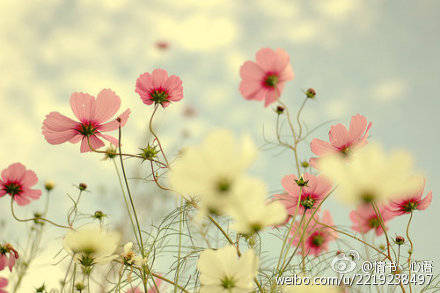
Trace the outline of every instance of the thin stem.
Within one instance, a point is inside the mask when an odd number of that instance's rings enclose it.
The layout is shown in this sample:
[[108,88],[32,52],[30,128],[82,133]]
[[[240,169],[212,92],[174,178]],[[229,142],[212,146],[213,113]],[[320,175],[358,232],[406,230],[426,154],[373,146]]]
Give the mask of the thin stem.
[[61,225],[54,222],[45,218],[40,217],[36,217],[27,219],[21,219],[17,217],[14,211],[14,200],[12,196],[11,199],[11,212],[14,219],[20,222],[25,222],[36,221],[44,221],[57,227],[62,228],[69,229],[73,229],[72,227]]
[[[409,272],[408,277],[410,281],[411,279],[411,260],[413,253],[414,246],[413,242],[410,237],[409,232],[410,225],[413,217],[413,211],[411,211],[410,217],[407,226],[406,231],[406,235],[410,244],[410,252],[408,256],[408,270]],[[410,293],[412,293],[412,291],[411,282],[407,283],[409,284]],[[400,249],[400,246],[399,247]]]
[[[126,188],[132,209],[136,224],[137,230],[139,234],[138,244],[140,248],[142,257],[143,258],[145,257],[145,253],[143,244],[142,235],[142,234],[139,222],[134,203],[131,193],[127,178],[122,156],[123,155],[119,155],[121,167]],[[143,282],[143,284],[145,292],[147,291],[147,282],[145,268],[146,267],[142,266]],[[119,123],[119,129],[118,127],[119,132],[118,139],[119,137],[118,144],[119,152],[122,154],[121,139],[122,135],[121,130],[121,126]]]
[[[176,271],[175,281],[176,285],[178,282],[180,269],[181,259],[182,238],[182,232],[183,212],[183,199],[181,196],[180,200],[180,204],[179,208],[180,212],[179,231],[179,235],[178,252],[178,259]],[[174,290],[175,293],[177,292],[177,288],[175,285]]]
[[169,166],[169,163],[165,154],[163,150],[162,146],[158,137],[154,131],[152,125],[153,118],[155,114],[156,113],[159,106],[159,104],[156,104],[155,106],[152,114],[149,121],[149,130],[154,137],[157,142],[163,157],[166,163],[166,166]]

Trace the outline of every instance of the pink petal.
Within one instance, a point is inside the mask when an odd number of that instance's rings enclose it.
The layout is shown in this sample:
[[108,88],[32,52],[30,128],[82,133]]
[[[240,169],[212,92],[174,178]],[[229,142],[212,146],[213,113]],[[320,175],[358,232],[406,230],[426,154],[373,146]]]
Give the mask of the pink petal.
[[106,122],[114,116],[120,107],[121,101],[119,97],[115,92],[110,89],[103,89],[97,96],[95,108],[95,114],[94,121],[100,124]]
[[86,93],[85,93],[76,92],[71,95],[70,102],[72,110],[77,118],[82,122],[87,122],[93,120],[93,119],[95,115],[95,98],[92,96]]
[[423,200],[421,200],[417,207],[418,210],[424,210],[429,207],[432,201],[432,192],[430,191]]
[[168,74],[166,70],[162,69],[155,69],[152,73],[152,81],[153,87],[160,87],[164,85],[168,77]]
[[350,139],[348,135],[348,132],[344,125],[340,124],[339,124],[332,126],[329,135],[330,141],[333,146],[337,148],[340,148],[346,146]]
[[78,133],[76,130],[70,130],[62,132],[55,132],[47,129],[43,129],[43,134],[47,142],[51,144],[56,145],[69,141],[75,137]]
[[27,189],[25,189],[21,195],[21,196],[28,197],[34,199],[39,199],[42,193],[41,190]]
[[14,196],[14,200],[18,205],[22,206],[26,205],[30,203],[30,199],[22,195],[16,195]]
[[[0,189],[0,198],[1,197],[5,195],[6,195],[6,191],[2,189]],[[1,181],[0,184],[0,188],[3,187],[1,185]]]
[[269,48],[264,48],[259,50],[256,54],[256,60],[258,64],[262,67],[265,72],[276,72],[278,73],[285,69],[288,63],[290,58],[286,51],[282,49],[278,49],[275,51]]
[[79,123],[63,115],[58,112],[52,112],[47,115],[46,114],[46,118],[43,122],[43,129],[47,129],[52,131],[55,132],[61,132],[70,130],[75,129],[79,124]]
[[11,181],[16,181],[20,182],[23,176],[25,175],[26,169],[24,165],[20,163],[16,163],[12,164],[6,169],[2,171],[2,177],[4,182]]
[[16,260],[14,255],[12,252],[9,257],[9,262],[8,266],[10,271],[12,272],[12,269],[15,264],[15,260]]
[[335,152],[336,150],[331,144],[327,142],[320,139],[314,138],[316,139],[313,139],[310,145],[311,149],[311,151],[315,154],[319,156],[330,153]]
[[297,180],[297,177],[294,175],[287,175],[282,178],[281,183],[284,189],[291,195],[298,197],[299,191],[300,189],[295,180]]
[[38,183],[38,178],[35,173],[34,171],[30,170],[26,170],[26,171],[21,181],[24,186],[30,187]]
[[275,90],[269,90],[266,95],[265,103],[265,107],[267,107],[274,102],[280,97],[280,92],[278,88],[273,89]]
[[259,82],[260,84],[264,77],[266,73],[264,71],[257,63],[250,61],[246,61],[240,68],[240,77],[244,80],[250,80]]
[[147,72],[139,76],[136,82],[136,89],[135,91],[143,97],[147,93],[149,89],[153,87],[152,79],[152,75],[151,74]]
[[288,81],[293,80],[294,76],[294,74],[292,66],[289,63],[284,70],[279,74],[279,77],[280,81]]
[[357,114],[351,118],[351,120],[349,128],[349,133],[348,133],[350,140],[356,141],[360,139],[361,139],[365,132],[367,125],[367,118],[359,114]]
[[69,140],[70,143],[75,144],[81,141],[81,140],[83,136],[84,135],[77,133],[79,134],[76,134],[73,138]]
[[7,260],[7,256],[2,254],[0,254],[0,271],[2,271],[6,266]]
[[111,131],[115,130],[119,128],[119,125],[121,125],[121,127],[125,126],[132,110],[128,109],[125,111],[120,115],[118,117],[122,121],[118,122],[117,119],[114,120],[104,124],[99,127],[99,130],[103,132]]
[[168,100],[171,101],[175,102],[180,101],[183,97],[183,90],[182,83],[181,79],[177,76],[175,75],[171,75],[166,81],[164,85],[164,88],[168,90],[169,94]]
[[105,145],[103,141],[94,135],[93,135],[88,138],[87,137],[83,137],[80,150],[81,153],[93,151],[90,148],[90,146],[94,149],[96,150],[104,146]]
[[98,133],[97,136],[99,136],[113,144],[114,146],[118,146],[119,142],[115,137],[109,135],[101,134],[103,133]]

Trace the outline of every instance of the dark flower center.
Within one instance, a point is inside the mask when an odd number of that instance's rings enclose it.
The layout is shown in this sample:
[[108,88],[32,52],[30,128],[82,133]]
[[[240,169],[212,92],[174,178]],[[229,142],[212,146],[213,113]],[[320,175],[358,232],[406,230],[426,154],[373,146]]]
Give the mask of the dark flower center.
[[369,221],[369,226],[372,228],[378,228],[380,225],[379,219],[376,217],[372,218]]
[[150,91],[150,96],[151,100],[155,102],[157,104],[161,104],[165,102],[168,102],[168,92],[162,89],[155,89]]
[[324,243],[324,238],[321,234],[317,234],[313,236],[312,237],[312,241],[311,241],[314,246],[319,247]]
[[221,280],[221,284],[224,289],[231,289],[235,287],[236,286],[235,282],[236,283],[234,279],[231,277],[225,276],[227,277],[225,277]]
[[91,123],[89,122],[87,123],[85,123],[81,124],[80,129],[78,129],[78,132],[85,136],[89,137],[90,136],[94,135],[97,131],[96,127]]
[[232,185],[231,181],[225,178],[222,178],[224,179],[220,179],[217,183],[217,185],[216,187],[217,191],[221,193],[225,193],[229,191],[230,190]]
[[22,192],[22,188],[20,184],[16,183],[9,183],[4,185],[4,190],[9,194],[12,196],[19,194]]
[[278,85],[279,80],[278,76],[273,74],[271,74],[267,76],[265,80],[265,85],[269,87],[276,87],[277,83]]
[[404,205],[403,209],[404,211],[409,213],[410,212],[417,209],[418,203],[414,201],[410,201]]
[[316,200],[310,197],[311,196],[307,196],[302,200],[300,201],[302,202],[300,202],[302,206],[306,209],[311,209],[314,205],[315,201]]

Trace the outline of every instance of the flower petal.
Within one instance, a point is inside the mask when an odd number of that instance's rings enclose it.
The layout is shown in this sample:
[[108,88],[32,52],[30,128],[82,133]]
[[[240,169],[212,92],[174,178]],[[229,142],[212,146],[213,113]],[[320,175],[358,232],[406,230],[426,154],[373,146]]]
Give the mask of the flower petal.
[[114,116],[120,107],[121,101],[119,96],[117,96],[115,92],[110,89],[103,89],[97,96],[95,110],[95,114],[94,121],[100,124],[106,122]]
[[[105,145],[103,141],[94,135],[90,136],[88,140],[86,136],[83,137],[80,150],[81,152],[82,153],[91,151],[90,147],[91,146],[95,150],[100,148],[104,146]],[[89,145],[90,142],[90,146]]]
[[92,96],[86,93],[85,93],[76,92],[71,95],[70,102],[72,110],[76,117],[82,122],[87,122],[93,119],[95,114],[95,98]]
[[418,210],[424,210],[429,207],[432,201],[432,192],[430,191],[423,200],[421,200],[417,207]]
[[119,128],[119,125],[121,125],[121,127],[125,126],[132,110],[128,109],[125,111],[120,115],[118,117],[122,121],[118,122],[117,119],[116,119],[104,124],[99,127],[99,131],[106,132],[115,130]]
[[153,87],[162,87],[165,83],[167,81],[168,75],[167,71],[163,69],[155,69],[152,73],[152,81]]
[[15,163],[10,165],[7,169],[3,170],[1,174],[4,182],[12,181],[12,182],[16,181],[20,182],[20,181],[25,174],[26,170],[25,166],[23,164],[19,163]]

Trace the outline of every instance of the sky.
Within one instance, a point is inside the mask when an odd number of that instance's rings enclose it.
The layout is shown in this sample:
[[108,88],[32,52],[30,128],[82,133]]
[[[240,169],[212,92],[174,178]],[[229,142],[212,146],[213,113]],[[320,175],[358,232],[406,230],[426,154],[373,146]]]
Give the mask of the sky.
[[[228,128],[238,134],[250,134],[259,146],[263,146],[263,128],[269,136],[274,126],[275,116],[271,107],[265,109],[262,103],[245,101],[238,92],[240,64],[252,58],[261,47],[282,48],[289,53],[296,78],[286,86],[282,99],[295,113],[303,99],[303,90],[312,87],[318,92],[316,99],[307,104],[303,115],[307,125],[312,127],[326,121],[332,121],[315,132],[315,136],[326,140],[329,126],[340,122],[347,125],[352,115],[363,114],[373,123],[370,139],[382,143],[387,150],[406,149],[413,154],[417,167],[426,175],[426,189],[433,191],[433,202],[428,211],[417,213],[412,232],[416,241],[416,256],[434,261],[439,267],[438,250],[440,238],[433,224],[440,220],[438,193],[440,178],[438,147],[440,136],[438,129],[440,102],[437,94],[440,90],[440,41],[438,37],[440,26],[440,2],[433,0],[409,1],[361,0],[269,1],[208,1],[186,0],[174,1],[86,0],[70,1],[48,0],[43,1],[3,0],[0,6],[0,170],[18,161],[37,172],[41,188],[45,180],[55,181],[52,217],[59,220],[69,203],[65,193],[73,194],[78,182],[86,182],[91,189],[88,210],[92,211],[103,207],[117,218],[120,214],[117,200],[109,194],[118,190],[112,165],[97,154],[79,154],[79,145],[66,144],[54,146],[47,143],[41,133],[42,120],[50,111],[58,111],[72,118],[68,101],[72,92],[81,91],[96,95],[101,89],[111,88],[122,98],[121,112],[130,107],[132,114],[124,130],[124,147],[133,153],[144,144],[148,117],[152,108],[143,104],[134,90],[136,78],[143,73],[160,67],[182,78],[184,90],[184,99],[159,112],[155,125],[170,155],[176,155],[182,147],[198,141],[213,128]],[[294,173],[293,158],[288,152],[262,151],[251,171],[264,180],[272,192],[280,191],[280,180],[284,175]],[[350,208],[333,201],[328,206],[333,210],[336,224],[348,225]],[[0,231],[1,238],[20,239],[19,224],[13,223]],[[9,224],[11,220],[7,199],[0,199],[0,217]],[[391,233],[399,233],[407,218],[392,220]],[[17,211],[21,216],[30,215],[40,204],[36,203]],[[301,157],[307,158],[311,155],[308,144],[300,146]],[[135,176],[143,167],[132,162],[130,172]],[[139,204],[150,201],[148,192],[137,197]],[[168,50],[160,50],[154,45],[160,41],[169,43]],[[189,119],[182,114],[190,107],[197,114]],[[152,209],[159,209],[160,201],[152,202]],[[54,243],[61,238],[52,228],[54,235]]]

